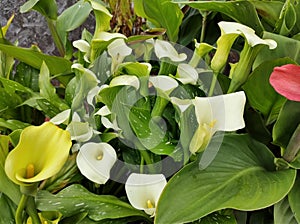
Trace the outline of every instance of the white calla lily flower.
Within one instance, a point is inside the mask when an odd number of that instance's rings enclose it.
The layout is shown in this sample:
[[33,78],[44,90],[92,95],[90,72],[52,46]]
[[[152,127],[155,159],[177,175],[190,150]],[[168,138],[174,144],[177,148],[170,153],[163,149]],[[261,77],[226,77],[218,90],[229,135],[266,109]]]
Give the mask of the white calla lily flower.
[[112,57],[112,72],[114,72],[117,68],[117,66],[123,62],[124,58],[132,53],[132,49],[126,45],[124,39],[116,39],[108,45],[107,50],[108,50],[108,54]]
[[65,110],[57,114],[57,115],[50,119],[50,123],[51,122],[56,125],[62,124],[66,124],[70,117],[71,111],[71,109],[66,109],[68,110]]
[[131,75],[121,75],[112,79],[109,85],[110,87],[117,86],[123,86],[127,85],[132,86],[136,89],[138,90],[140,86],[140,82],[138,78],[138,77]]
[[246,39],[248,43],[251,47],[253,47],[260,44],[267,45],[269,46],[269,49],[275,49],[277,46],[277,42],[271,39],[262,39],[254,33],[256,31],[251,28],[242,24],[236,22],[232,22],[222,21],[218,23],[218,24],[221,30],[222,34],[227,34],[231,33],[242,34]]
[[210,97],[197,97],[192,100],[183,100],[176,98],[171,97],[171,102],[177,106],[183,111],[190,105],[195,105],[195,112],[198,124],[198,127],[194,134],[190,143],[189,149],[192,154],[202,151],[205,149],[214,133],[218,131],[233,131],[241,129],[245,127],[245,123],[243,117],[244,109],[246,101],[246,97],[244,92],[240,91],[235,93]]
[[124,35],[120,33],[113,33],[102,31],[103,32],[99,32],[96,39],[99,39],[103,41],[109,41],[113,39],[120,38],[126,39],[128,38]]
[[165,176],[162,174],[142,174],[132,173],[128,178],[125,184],[125,190],[129,201],[131,205],[135,208],[140,210],[144,210],[144,212],[154,217],[157,204],[160,196],[163,190],[167,183]]
[[83,145],[80,149],[76,159],[77,165],[80,171],[85,177],[94,182],[100,184],[105,184],[110,177],[110,171],[117,159],[116,153],[113,147],[107,143],[96,143],[90,142]]
[[106,106],[101,107],[95,114],[95,115],[106,116],[111,114],[111,112],[109,108],[107,107],[109,106],[104,105]]
[[157,90],[159,95],[161,95],[166,98],[168,98],[168,96],[177,86],[178,88],[178,83],[175,79],[168,76],[162,75],[158,75],[160,76],[151,76],[150,75],[149,80],[156,89]]
[[94,133],[94,129],[90,126],[88,122],[84,122],[76,121],[72,120],[65,130],[68,130],[70,132],[71,136],[71,140],[74,140],[80,142],[85,142],[91,139]]
[[197,82],[199,77],[198,78],[198,73],[196,69],[192,66],[188,64],[182,63],[183,64],[179,64],[177,69],[177,73],[175,77],[178,80],[182,83],[185,84],[191,84],[196,85]]
[[183,53],[178,54],[178,53],[176,50],[169,42],[157,39],[155,42],[154,46],[154,50],[156,55],[159,59],[165,58],[169,58],[171,61],[176,62],[184,61],[187,57],[187,55]]
[[80,51],[84,53],[85,53],[84,56],[84,60],[89,63],[90,63],[90,58],[89,60],[90,54],[90,45],[87,41],[83,40],[75,40],[77,41],[73,41],[73,46],[79,50]]

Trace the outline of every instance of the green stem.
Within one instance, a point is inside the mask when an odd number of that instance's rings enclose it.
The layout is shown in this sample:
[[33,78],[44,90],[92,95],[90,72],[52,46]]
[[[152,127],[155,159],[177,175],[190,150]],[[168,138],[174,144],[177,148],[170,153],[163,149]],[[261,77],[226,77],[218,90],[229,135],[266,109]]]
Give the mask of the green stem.
[[300,149],[300,124],[299,124],[296,129],[292,136],[284,153],[283,158],[288,162],[290,162],[294,160],[296,156]]
[[207,17],[208,13],[207,12],[203,12],[202,15],[203,16],[202,21],[201,33],[200,38],[200,43],[204,42],[205,35],[207,22]]
[[144,158],[145,157],[141,156],[140,168],[140,172],[141,174],[144,173]]
[[28,199],[29,196],[24,194],[22,194],[22,196],[18,205],[18,207],[15,214],[15,218],[16,224],[22,224],[23,222],[23,213],[27,203]]
[[169,102],[167,99],[160,96],[157,96],[154,106],[151,112],[151,117],[160,116],[161,116],[166,106]]
[[35,200],[33,196],[29,196],[26,209],[27,212],[30,216],[32,220],[32,223],[35,224],[41,224],[40,218],[39,218],[35,203]]
[[54,42],[59,52],[59,53],[62,57],[65,56],[65,49],[61,39],[60,38],[57,32],[56,26],[55,25],[53,21],[54,20],[52,20],[48,18],[46,18],[47,22],[49,28]]
[[[135,141],[135,145],[139,150],[141,155],[148,166],[151,173],[155,173],[155,169],[152,164],[153,164],[152,159],[150,157],[149,153],[148,153],[146,148],[138,141]],[[142,171],[144,171],[143,169]]]
[[218,73],[213,73],[212,81],[210,87],[208,94],[209,97],[213,95],[214,91],[217,81]]

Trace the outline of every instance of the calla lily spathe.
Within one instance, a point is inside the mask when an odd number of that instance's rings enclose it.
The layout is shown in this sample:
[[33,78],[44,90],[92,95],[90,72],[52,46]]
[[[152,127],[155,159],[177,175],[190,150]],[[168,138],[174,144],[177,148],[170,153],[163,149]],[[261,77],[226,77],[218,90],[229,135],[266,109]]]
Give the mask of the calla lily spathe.
[[144,210],[148,215],[154,216],[155,214],[156,206],[158,202],[160,196],[163,190],[167,183],[165,176],[162,174],[144,174],[132,173],[128,178],[125,184],[125,188],[128,199],[131,205],[135,208],[140,210]]
[[80,171],[85,177],[94,182],[100,184],[105,184],[110,177],[110,171],[117,159],[116,153],[113,147],[107,143],[96,143],[90,142],[83,145],[80,149],[76,159],[77,165]]
[[72,144],[70,133],[58,127],[50,122],[46,122],[39,126],[31,126],[24,129],[21,134],[19,142],[17,145],[8,155],[5,162],[5,171],[8,177],[16,184],[25,186],[48,178],[56,174],[62,168],[68,157],[70,148]]
[[294,101],[300,101],[300,65],[288,64],[279,67],[275,67],[270,77],[270,83],[276,91],[280,94],[284,96],[288,99]]
[[157,39],[155,42],[154,46],[154,50],[156,55],[159,59],[165,58],[169,58],[171,61],[175,62],[179,62],[184,61],[187,57],[188,56],[184,53],[182,53],[178,54],[178,53],[174,47],[169,42]]
[[194,105],[196,117],[197,117],[198,127],[193,136],[189,148],[190,152],[193,154],[204,150],[208,144],[213,134],[218,131],[234,131],[245,127],[243,116],[244,108],[246,101],[245,93],[241,91],[234,93],[210,97],[197,97],[192,100],[183,100],[176,98],[171,97],[171,102],[175,105],[177,105],[182,112],[190,105]]

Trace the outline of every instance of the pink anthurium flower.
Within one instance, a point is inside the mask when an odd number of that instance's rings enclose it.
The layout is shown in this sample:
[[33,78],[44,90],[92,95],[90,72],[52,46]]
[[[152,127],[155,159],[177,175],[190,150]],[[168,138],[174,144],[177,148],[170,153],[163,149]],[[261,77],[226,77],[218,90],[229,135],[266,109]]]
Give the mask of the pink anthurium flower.
[[288,64],[279,67],[275,67],[270,77],[270,82],[274,89],[280,94],[284,96],[288,99],[294,101],[300,101],[300,65]]

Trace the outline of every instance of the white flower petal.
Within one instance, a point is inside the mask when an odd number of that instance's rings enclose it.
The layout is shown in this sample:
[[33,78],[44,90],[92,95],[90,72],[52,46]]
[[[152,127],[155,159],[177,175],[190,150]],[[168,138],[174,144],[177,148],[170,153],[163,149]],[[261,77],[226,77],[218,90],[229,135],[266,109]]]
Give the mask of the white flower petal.
[[108,50],[109,55],[114,58],[117,57],[123,57],[127,56],[131,54],[132,50],[131,48],[127,46],[124,40],[125,39],[117,39],[115,40],[109,44],[107,48]]
[[197,97],[193,100],[198,123],[201,124],[207,124],[212,126],[213,130],[218,131],[216,130],[225,131],[234,131],[245,127],[243,116],[244,108],[246,100],[245,92],[241,91],[239,92],[211,97]]
[[83,40],[75,40],[77,41],[73,41],[73,46],[78,49],[82,52],[86,53],[90,51],[90,45],[87,41]]
[[83,122],[73,121],[67,126],[66,130],[68,130],[69,131],[71,135],[71,139],[80,142],[85,142],[92,138],[93,134],[93,128],[89,126],[89,123],[87,122]]
[[167,58],[171,59],[171,61],[177,62],[184,61],[187,57],[187,55],[183,53],[179,54],[178,53],[176,50],[169,42],[157,39],[155,42],[154,48],[156,56],[160,59],[163,58]]
[[192,103],[192,101],[188,99],[180,99],[176,97],[172,97],[170,98],[172,103],[172,104],[176,105],[180,110],[183,113]]
[[72,69],[76,69],[83,73],[84,73],[84,75],[90,76],[90,78],[95,80],[95,82],[99,83],[99,81],[96,76],[92,71],[88,69],[83,67],[84,66],[78,63],[76,63],[71,66]]
[[120,33],[111,33],[103,31],[101,32],[99,32],[97,36],[97,40],[98,39],[105,41],[107,41],[117,38],[121,38],[126,39],[128,38],[124,35]]
[[94,105],[93,101],[96,95],[98,95],[99,91],[100,93],[100,87],[98,86],[96,86],[88,92],[87,99],[87,103],[92,106],[94,107]]
[[198,74],[197,70],[193,67],[191,65],[182,63],[183,64],[179,64],[177,70],[176,79],[178,79],[181,83],[186,84],[191,84],[195,85],[197,83],[198,79]]
[[70,117],[71,109],[66,109],[68,110],[65,110],[57,114],[57,115],[50,119],[50,123],[51,122],[56,125],[57,125],[67,122]]
[[108,118],[104,117],[101,117],[101,122],[103,125],[105,127],[109,129],[110,128],[116,131],[120,131],[121,130],[118,126],[116,122],[116,121],[115,119],[112,123]]
[[113,147],[106,143],[94,143],[90,142],[85,144],[81,147],[76,159],[77,165],[80,171],[85,177],[94,182],[100,184],[105,184],[110,176],[110,171],[114,164],[117,159],[116,153]]
[[226,34],[231,33],[243,34],[247,41],[250,46],[253,47],[256,45],[262,44],[270,46],[269,47],[269,49],[273,49],[277,47],[277,45],[276,41],[269,39],[262,39],[256,35],[254,30],[251,28],[242,24],[235,22],[230,22],[222,21],[218,23],[223,35],[225,32]]
[[95,114],[95,115],[106,116],[111,114],[111,113],[110,109],[106,106],[104,106],[100,108]]
[[136,89],[139,89],[140,85],[140,81],[139,81],[138,77],[131,75],[121,75],[112,79],[109,85],[110,87],[117,86],[123,86],[127,85],[132,86]]
[[[140,210],[144,210],[147,214],[151,215],[155,215],[155,209],[160,196],[163,190],[167,183],[167,182],[163,174],[142,174],[132,173],[128,178],[125,184],[125,188],[128,199],[132,206]],[[147,205],[147,201],[150,201],[154,208],[149,208]]]
[[155,88],[160,90],[168,95],[178,86],[178,82],[174,79],[168,76],[160,75],[162,76],[151,76],[149,77],[149,81],[152,83]]

